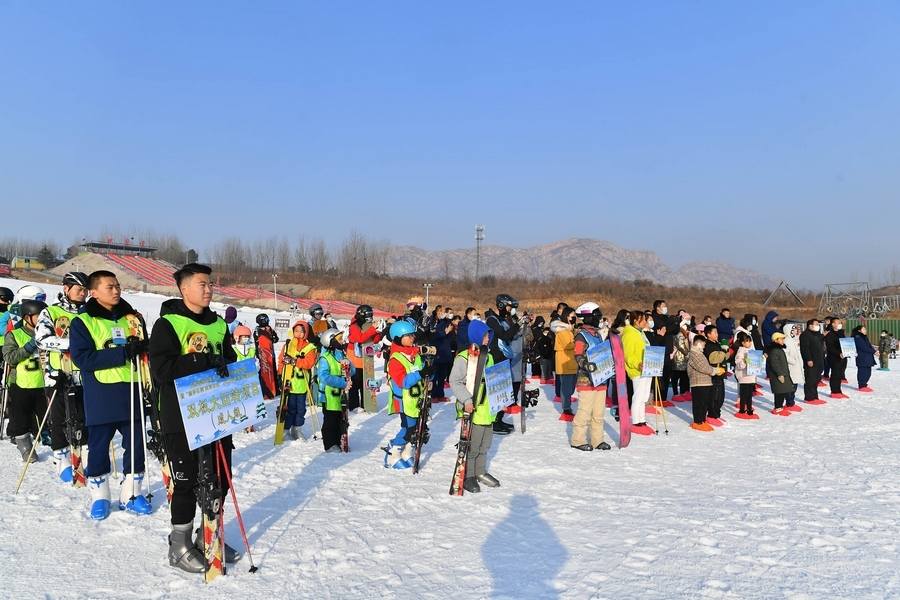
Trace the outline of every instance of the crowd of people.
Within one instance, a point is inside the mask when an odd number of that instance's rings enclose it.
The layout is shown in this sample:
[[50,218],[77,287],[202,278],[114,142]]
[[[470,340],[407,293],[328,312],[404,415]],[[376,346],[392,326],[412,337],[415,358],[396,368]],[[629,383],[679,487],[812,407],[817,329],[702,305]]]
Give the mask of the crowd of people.
[[[570,447],[583,451],[611,449],[604,439],[604,418],[608,407],[617,421],[620,396],[627,394],[631,432],[647,436],[655,431],[645,422],[647,413],[675,402],[692,402],[693,430],[707,433],[722,425],[726,379],[734,377],[738,387],[738,419],[759,419],[753,398],[762,395],[759,379],[765,376],[774,395],[773,415],[788,416],[806,405],[822,404],[819,389],[830,385],[830,399],[848,398],[843,389],[849,349],[841,318],[792,322],[769,310],[760,324],[752,313],[735,320],[728,308],[699,320],[683,309],[671,315],[665,300],[657,300],[649,310],[618,310],[611,321],[594,301],[572,307],[561,301],[547,317],[520,310],[517,299],[501,293],[483,314],[471,306],[458,315],[451,307],[409,302],[404,314],[375,322],[372,306],[360,304],[345,331],[318,305],[311,306],[309,319],[296,320],[277,357],[262,357],[258,341],[280,342],[265,313],[257,317],[255,330],[240,322],[232,306],[221,316],[209,308],[212,295],[209,266],[191,263],[172,274],[181,297],[164,301],[149,336],[142,317],[123,297],[116,275],[108,271],[66,273],[58,300],[50,306],[41,287],[26,284],[16,293],[0,287],[0,326],[4,372],[6,432],[26,462],[35,462],[38,441],[50,447],[59,480],[90,489],[90,518],[104,520],[112,510],[110,442],[120,435],[123,454],[118,509],[144,515],[153,511],[145,479],[148,422],[165,451],[171,476],[169,564],[192,573],[206,570],[202,540],[192,538],[197,507],[198,453],[189,449],[175,388],[176,379],[213,369],[221,377],[229,377],[228,366],[240,360],[256,359],[267,398],[285,395],[284,427],[295,441],[308,440],[304,432],[309,410],[322,413],[321,434],[324,452],[341,453],[347,413],[363,409],[365,347],[379,348],[388,390],[387,414],[398,415],[398,431],[384,446],[383,466],[393,469],[411,468],[414,449],[428,442],[428,423],[420,421],[429,402],[456,401],[457,417],[470,414],[472,427],[463,488],[472,494],[501,482],[488,472],[487,459],[494,435],[508,435],[516,428],[504,416],[523,411],[526,379],[552,388],[562,421],[572,421]],[[886,372],[897,345],[892,334],[883,330],[877,347],[870,343],[864,323],[851,331],[859,392],[867,393],[873,368]],[[488,368],[509,361],[513,403],[497,412],[487,400],[485,382],[471,382],[471,347],[486,346]],[[592,352],[607,341],[616,367],[607,380],[596,382]],[[663,348],[662,373],[648,374],[644,363],[648,347]],[[230,472],[233,444],[230,436],[221,440],[225,466]],[[241,555],[226,544],[225,560],[235,562]],[[269,366],[278,375],[273,384],[262,377]],[[761,354],[764,371],[758,375],[751,366]]]

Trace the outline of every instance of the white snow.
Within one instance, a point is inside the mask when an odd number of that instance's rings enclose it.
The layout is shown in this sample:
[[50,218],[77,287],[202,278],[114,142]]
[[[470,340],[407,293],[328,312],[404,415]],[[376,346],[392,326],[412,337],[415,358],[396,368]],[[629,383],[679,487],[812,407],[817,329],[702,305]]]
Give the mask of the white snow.
[[[41,462],[30,466],[19,495],[12,494],[24,463],[7,440],[0,443],[0,591],[9,598],[516,598],[883,598],[900,596],[897,562],[900,497],[900,423],[896,406],[900,389],[897,371],[873,373],[874,394],[855,393],[855,367],[848,368],[848,396],[782,419],[762,411],[759,422],[734,420],[735,384],[728,382],[725,426],[708,435],[688,430],[690,403],[667,411],[669,435],[634,436],[628,449],[616,450],[617,425],[607,412],[606,438],[615,449],[583,453],[568,447],[569,424],[556,420],[561,406],[542,396],[529,418],[527,434],[516,433],[495,439],[488,468],[503,486],[454,499],[448,495],[458,429],[452,404],[434,404],[431,443],[426,446],[421,474],[384,469],[380,449],[396,431],[399,422],[384,411],[386,392],[379,394],[380,413],[351,416],[350,454],[324,454],[320,441],[273,443],[274,419],[255,433],[235,435],[235,486],[258,572],[250,575],[247,556],[211,584],[167,566],[168,511],[156,461],[148,460],[156,511],[143,517],[116,511],[104,522],[88,518],[89,493],[59,484],[46,447],[40,447]],[[152,322],[162,298],[130,293],[125,297]],[[232,547],[242,545],[230,498],[226,504],[227,536]],[[772,408],[767,385],[765,398],[753,398],[757,408]],[[256,311],[240,310],[241,320],[252,322]],[[53,298],[59,286],[43,286]],[[15,290],[22,282],[0,281]]]

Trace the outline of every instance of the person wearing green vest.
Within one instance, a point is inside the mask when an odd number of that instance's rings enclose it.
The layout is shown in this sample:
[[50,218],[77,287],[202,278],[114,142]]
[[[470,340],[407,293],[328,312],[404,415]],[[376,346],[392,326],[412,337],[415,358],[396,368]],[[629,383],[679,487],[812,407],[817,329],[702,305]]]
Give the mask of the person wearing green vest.
[[[149,356],[151,373],[158,388],[158,412],[170,469],[174,480],[174,489],[170,503],[172,530],[168,539],[168,558],[171,566],[192,573],[203,573],[206,567],[203,555],[191,537],[197,506],[196,490],[199,471],[199,451],[190,451],[176,391],[175,380],[215,368],[220,377],[228,377],[227,365],[236,362],[235,350],[225,321],[208,307],[212,298],[211,269],[205,265],[189,262],[173,275],[182,298],[164,301],[150,337]],[[225,468],[231,471],[233,445],[231,435],[220,439],[225,456]],[[232,547],[225,544],[225,561],[232,564],[241,557]],[[223,472],[219,482],[223,495],[220,501],[225,502],[224,494],[228,492],[227,478]]]
[[153,508],[143,494],[143,486],[145,458],[142,438],[146,425],[139,420],[142,398],[135,362],[146,347],[146,340],[140,339],[131,321],[142,320],[138,312],[121,298],[121,287],[114,273],[99,269],[88,276],[88,284],[91,297],[69,325],[69,349],[72,363],[80,370],[84,395],[85,423],[88,429],[88,455],[85,472],[92,499],[90,515],[93,520],[107,519],[111,504],[109,478],[111,468],[109,446],[117,431],[122,437],[124,479],[120,492],[118,509],[139,514],[149,514]]
[[[414,462],[413,449],[420,409],[419,404],[421,398],[428,393],[427,385],[429,377],[435,369],[434,365],[424,366],[419,350],[415,343],[416,326],[404,319],[391,325],[389,332],[392,340],[391,351],[386,370],[390,384],[391,399],[388,405],[388,414],[400,414],[400,430],[385,449],[384,467],[398,469],[411,468]],[[426,426],[423,439],[429,439]]]
[[73,421],[74,439],[87,442],[83,402],[83,393],[79,371],[72,366],[69,354],[69,325],[84,304],[88,288],[88,276],[81,272],[68,272],[63,277],[63,290],[58,296],[58,302],[40,312],[35,330],[35,338],[39,349],[48,353],[47,360],[43,361],[44,379],[48,397],[56,392],[56,399],[51,406],[50,425],[51,447],[58,474],[62,482],[71,483],[73,478],[72,465],[69,446],[72,440],[68,440],[66,434],[67,411]]
[[307,396],[309,392],[311,374],[317,360],[317,353],[316,346],[307,339],[308,333],[308,324],[301,320],[295,323],[292,329],[292,338],[283,345],[280,360],[279,376],[288,390],[288,402],[284,427],[289,430],[294,440],[307,440],[302,431],[302,427],[305,423]]
[[37,452],[32,452],[35,437],[38,433],[38,428],[48,409],[47,399],[44,393],[44,381],[38,356],[37,343],[34,339],[34,329],[39,313],[47,307],[44,302],[35,300],[24,300],[19,307],[19,325],[5,336],[3,348],[4,361],[10,366],[8,385],[9,393],[7,410],[9,419],[7,427],[7,434],[16,445],[24,461],[38,462]]
[[[466,386],[466,378],[468,366],[468,347],[458,354],[454,360],[449,379],[452,392],[456,398],[458,417],[464,412],[472,415],[472,422],[464,485],[465,490],[472,493],[480,492],[480,483],[490,487],[499,487],[500,482],[486,471],[487,456],[491,446],[494,431],[493,426],[497,414],[492,412],[488,401],[484,379],[477,384],[478,392],[476,400]],[[469,342],[486,346],[490,346],[494,333],[491,327],[481,321],[472,321],[468,327]],[[489,356],[486,366],[493,366],[493,358]]]
[[[342,333],[333,328],[329,328],[319,336],[322,350],[316,366],[319,392],[318,402],[323,408],[323,421],[321,430],[325,452],[338,453],[343,452],[340,445],[342,414],[341,397],[345,388],[352,385],[351,379],[356,369],[346,356]],[[342,368],[349,368],[349,377],[344,377]]]
[[[236,355],[236,362],[250,358],[256,358],[256,348],[253,342],[251,330],[247,326],[240,325],[235,328],[233,335],[234,339],[233,347]],[[258,368],[258,360],[257,362],[257,370]]]

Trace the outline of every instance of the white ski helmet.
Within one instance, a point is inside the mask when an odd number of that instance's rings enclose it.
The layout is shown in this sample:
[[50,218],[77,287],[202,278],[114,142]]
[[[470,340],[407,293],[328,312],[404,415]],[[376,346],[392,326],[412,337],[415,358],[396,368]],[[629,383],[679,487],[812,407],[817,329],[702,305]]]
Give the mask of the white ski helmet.
[[575,312],[579,316],[590,315],[596,310],[600,310],[599,305],[593,302],[585,302],[577,308]]
[[321,343],[324,348],[332,349],[332,342],[336,340],[339,345],[342,345],[342,334],[338,329],[330,328],[323,332],[319,335]]
[[17,292],[17,301],[20,303],[26,300],[36,300],[40,302],[46,302],[46,294],[43,289],[38,286],[29,284],[20,288]]

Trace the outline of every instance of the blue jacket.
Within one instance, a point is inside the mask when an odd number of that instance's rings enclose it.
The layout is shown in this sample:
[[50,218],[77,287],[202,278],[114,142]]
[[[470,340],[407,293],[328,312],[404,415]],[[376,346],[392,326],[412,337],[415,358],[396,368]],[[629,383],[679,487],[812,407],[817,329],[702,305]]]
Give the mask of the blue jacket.
[[[126,365],[128,360],[124,346],[119,346],[98,350],[94,341],[81,319],[72,319],[69,331],[71,360],[81,371],[84,395],[85,423],[88,426],[131,421],[131,399],[134,398],[134,421],[140,420],[141,392],[136,381],[132,386],[127,382],[111,384],[104,384],[97,381],[94,371]],[[138,314],[125,300],[121,300],[111,313],[103,307],[92,297],[84,306],[81,312],[95,318],[116,320],[126,314]]]
[[455,335],[451,327],[449,334],[445,331],[452,322],[448,319],[441,319],[436,325],[434,342],[437,351],[435,359],[435,363],[452,363],[453,359],[452,342]]
[[[324,404],[326,400],[325,393],[325,386],[343,389],[346,385],[345,379],[340,376],[331,375],[329,365],[327,360],[324,356],[325,353],[330,353],[339,362],[347,358],[344,352],[337,350],[332,351],[323,349],[322,354],[317,360],[316,371],[318,382],[319,397],[317,400],[319,404]],[[356,368],[350,363],[350,375],[353,376],[356,372]]]
[[854,334],[854,339],[857,352],[856,363],[856,367],[872,367],[876,365],[875,354],[875,349],[866,336],[860,333]]
[[466,350],[471,343],[469,339],[468,332],[469,325],[472,321],[467,317],[463,317],[460,321],[457,330],[457,345],[458,351]]
[[729,317],[727,319],[721,315],[716,319],[716,328],[719,334],[719,340],[730,339],[734,337],[734,332],[735,322],[733,318]]
[[768,347],[772,342],[771,338],[773,334],[779,331],[775,321],[778,315],[778,313],[774,311],[769,311],[765,316],[761,325],[762,342],[764,346]]

